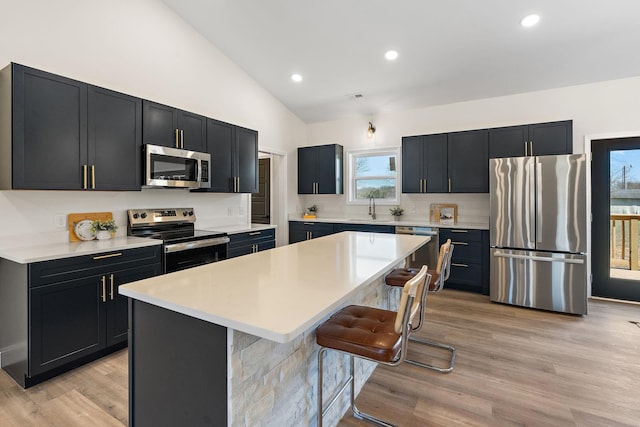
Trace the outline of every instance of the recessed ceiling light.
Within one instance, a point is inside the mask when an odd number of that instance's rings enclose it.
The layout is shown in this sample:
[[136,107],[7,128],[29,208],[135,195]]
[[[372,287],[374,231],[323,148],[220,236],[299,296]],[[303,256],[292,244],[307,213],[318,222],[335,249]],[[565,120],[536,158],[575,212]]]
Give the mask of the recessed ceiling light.
[[291,79],[295,82],[301,82],[303,78],[301,78],[303,77],[299,74],[296,73],[291,75]]
[[385,53],[385,58],[390,61],[396,60],[398,56],[398,52],[394,50],[390,50]]
[[530,27],[534,26],[539,22],[540,18],[540,16],[536,14],[532,14],[525,17],[521,20],[521,25],[524,27]]

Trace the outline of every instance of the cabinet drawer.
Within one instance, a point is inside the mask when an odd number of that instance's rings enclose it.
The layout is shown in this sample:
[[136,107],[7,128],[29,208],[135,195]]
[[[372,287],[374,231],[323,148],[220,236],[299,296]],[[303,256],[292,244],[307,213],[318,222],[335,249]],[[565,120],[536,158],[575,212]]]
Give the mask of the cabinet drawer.
[[482,247],[481,242],[463,242],[456,240],[451,240],[454,247],[452,258],[452,262],[471,263],[481,263],[482,255],[481,251]]
[[451,239],[452,241],[465,242],[480,242],[482,238],[482,230],[456,229],[442,229],[442,227],[439,231],[441,244],[445,242],[447,239]]
[[265,240],[275,240],[275,229],[266,229],[264,230],[256,231],[234,234],[229,235],[230,242],[229,243],[229,247],[240,245],[244,245],[250,241],[254,243],[258,243]]
[[128,268],[138,265],[157,264],[161,263],[161,245],[156,246],[105,252],[88,255],[34,263],[29,264],[29,286],[34,287],[73,279],[93,274],[104,273],[106,270]]
[[475,264],[459,263],[452,261],[450,273],[450,277],[445,284],[445,288],[450,282],[456,284],[477,287],[480,291],[482,287],[481,264]]
[[382,233],[386,233],[391,234],[395,233],[395,226],[385,225],[359,224],[338,223],[334,225],[334,232],[351,231],[367,232]]

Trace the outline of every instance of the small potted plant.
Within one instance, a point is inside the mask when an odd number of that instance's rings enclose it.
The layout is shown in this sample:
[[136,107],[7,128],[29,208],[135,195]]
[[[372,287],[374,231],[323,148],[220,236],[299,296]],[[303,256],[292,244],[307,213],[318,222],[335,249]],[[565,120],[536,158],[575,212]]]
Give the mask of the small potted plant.
[[398,206],[394,207],[389,209],[392,216],[394,216],[395,221],[396,220],[399,220],[400,216],[402,216],[404,211],[404,209]]
[[91,229],[96,233],[96,238],[99,240],[106,240],[111,238],[115,236],[115,232],[117,231],[118,227],[113,219],[109,219],[104,221],[100,220],[93,220]]

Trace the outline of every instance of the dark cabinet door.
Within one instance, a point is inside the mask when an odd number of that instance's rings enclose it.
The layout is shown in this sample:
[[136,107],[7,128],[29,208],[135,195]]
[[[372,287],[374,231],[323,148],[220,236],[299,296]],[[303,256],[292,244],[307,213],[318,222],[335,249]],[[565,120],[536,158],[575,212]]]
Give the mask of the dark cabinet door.
[[89,85],[88,90],[88,189],[121,191],[128,190],[139,191],[141,187],[142,165],[141,160],[142,122],[142,103],[141,99]]
[[230,124],[211,119],[207,119],[207,141],[208,151],[211,156],[211,187],[208,191],[217,192],[233,192],[233,161],[232,156],[234,141],[234,126]]
[[479,193],[488,192],[488,129],[471,131],[450,133],[448,135],[448,161],[449,187],[450,192],[463,193]]
[[29,373],[33,376],[91,354],[103,347],[105,342],[104,315],[105,306],[103,299],[101,279],[104,276],[91,276],[30,289],[30,348]]
[[316,170],[316,154],[315,147],[300,147],[298,150],[298,194],[315,194]]
[[521,126],[514,126],[489,129],[489,158],[521,157],[528,155],[529,147],[528,143],[529,139],[529,128],[526,124]]
[[343,169],[342,160],[343,156],[342,147],[336,144],[330,145],[316,146],[316,188],[317,194],[343,194],[342,167]]
[[543,123],[529,125],[529,139],[531,142],[531,151],[530,155],[538,156],[547,155],[552,155],[571,154],[573,145],[572,136],[572,120],[566,121]]
[[107,293],[106,297],[107,301],[106,306],[106,347],[119,343],[127,341],[128,329],[128,298],[118,293],[118,287],[127,283],[155,276],[161,274],[161,268],[160,264],[150,264],[113,272],[104,275],[106,281]]
[[423,189],[425,176],[424,171],[424,136],[411,136],[402,138],[402,193],[423,193]]
[[13,114],[12,118],[13,134],[12,152],[13,158],[12,185],[13,189],[35,189],[78,190],[83,188],[83,167],[87,162],[86,142],[87,138],[87,84],[15,64],[13,64]]
[[163,146],[174,147],[178,147],[179,135],[177,132],[178,128],[178,117],[177,110],[172,107],[145,100],[143,102],[143,142],[145,143]]
[[207,142],[206,138],[207,126],[207,121],[206,117],[185,111],[177,110],[177,121],[180,134],[179,148],[187,150],[202,152],[207,152]]
[[238,177],[238,192],[243,193],[254,193],[258,191],[258,132],[240,127],[236,127],[235,132],[235,139],[236,143],[235,152],[236,173],[233,175]]
[[424,186],[424,191],[428,193],[441,193],[448,192],[448,138],[447,134],[436,134],[425,136],[424,160],[425,173],[424,175],[426,180]]

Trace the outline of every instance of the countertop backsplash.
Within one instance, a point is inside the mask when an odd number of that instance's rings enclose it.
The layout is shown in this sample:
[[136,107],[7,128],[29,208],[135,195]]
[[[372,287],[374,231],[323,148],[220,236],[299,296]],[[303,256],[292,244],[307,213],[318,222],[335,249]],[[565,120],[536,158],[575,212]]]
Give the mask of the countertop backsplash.
[[[431,204],[458,204],[458,222],[473,223],[489,223],[489,194],[403,194],[399,206],[404,209],[404,213],[401,217],[403,221],[414,220],[428,220]],[[366,220],[368,216],[368,205],[356,205],[346,204],[346,195],[306,195],[300,197],[301,204],[291,216],[302,216],[306,208],[317,205],[317,218],[337,218],[360,219]],[[395,205],[384,205],[377,201],[376,206],[376,214],[379,220],[392,219],[389,209]]]

